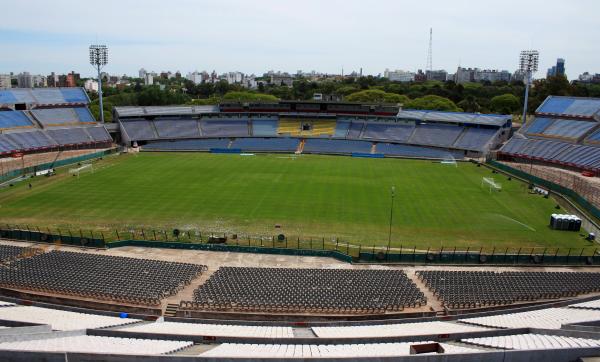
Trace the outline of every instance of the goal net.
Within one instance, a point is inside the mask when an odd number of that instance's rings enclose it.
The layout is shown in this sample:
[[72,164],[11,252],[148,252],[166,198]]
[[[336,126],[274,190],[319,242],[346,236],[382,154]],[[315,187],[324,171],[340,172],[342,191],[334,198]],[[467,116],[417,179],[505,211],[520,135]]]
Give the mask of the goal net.
[[79,176],[81,173],[88,172],[92,172],[93,174],[93,165],[91,164],[85,164],[79,167],[69,169],[69,174],[73,174],[71,175],[76,176],[79,178]]
[[495,191],[501,191],[502,187],[500,183],[496,182],[493,178],[485,177],[483,177],[482,180],[482,187],[488,187],[490,192]]
[[457,163],[455,158],[451,155],[448,154],[448,155],[443,158],[440,162],[441,164],[448,165],[452,166],[457,167]]

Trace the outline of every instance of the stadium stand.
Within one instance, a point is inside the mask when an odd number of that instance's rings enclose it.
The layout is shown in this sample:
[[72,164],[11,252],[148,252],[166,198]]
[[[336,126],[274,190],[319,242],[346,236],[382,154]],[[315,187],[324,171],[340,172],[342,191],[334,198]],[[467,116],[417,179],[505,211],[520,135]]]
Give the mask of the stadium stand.
[[50,325],[53,330],[62,331],[68,331],[97,328],[104,328],[129,324],[138,322],[141,320],[135,319],[84,313],[32,306],[14,306],[0,308],[0,320]]
[[0,245],[0,263],[4,263],[12,261],[20,257],[29,256],[39,251],[38,249],[27,247],[22,247],[10,245]]
[[46,130],[47,135],[53,139],[60,145],[72,145],[88,143],[92,142],[93,140],[85,130],[84,128],[61,128],[57,129],[55,128]]
[[372,142],[364,141],[338,140],[334,139],[306,139],[303,151],[305,153],[330,153],[334,154],[369,153],[371,152]]
[[412,136],[409,141],[411,143],[425,145],[429,145],[441,147],[449,147],[453,145],[463,130],[463,127],[450,124],[421,124],[416,126],[416,128]]
[[33,131],[21,132],[15,132],[5,133],[6,139],[16,146],[16,149],[12,150],[33,150],[59,146],[58,143],[50,138],[44,131],[38,130]]
[[236,138],[231,145],[231,148],[240,149],[244,151],[273,151],[294,152],[298,149],[299,140],[295,138]]
[[[343,358],[352,359],[366,357],[392,357],[407,356],[411,355],[410,347],[416,344],[426,344],[431,342],[430,341],[418,342],[378,343],[351,344],[256,344],[246,344],[224,343],[200,355],[201,357],[222,358],[259,358],[290,359],[331,358]],[[478,349],[465,347],[451,344],[440,343],[446,354],[452,354],[478,352]]]
[[98,127],[89,127],[85,128],[85,130],[89,135],[93,141],[98,142],[108,142],[112,141],[112,139],[105,127],[101,126],[96,126]]
[[405,323],[399,324],[373,324],[346,326],[339,326],[311,327],[311,330],[320,338],[369,338],[431,335],[455,333],[464,333],[491,330],[488,328],[451,322],[434,321],[430,322]]
[[185,323],[179,322],[163,321],[165,322],[159,322],[142,324],[138,324],[121,328],[122,331],[158,334],[190,335],[250,338],[294,338],[292,327],[276,326],[246,325],[222,324],[213,324],[186,322]]
[[459,151],[422,147],[410,145],[387,143],[377,143],[376,148],[377,153],[379,153],[390,156],[414,157],[423,158],[445,159],[450,158],[461,159],[464,155],[463,151]]
[[5,287],[41,291],[129,303],[151,305],[159,304],[161,299],[174,294],[203,272],[207,268],[201,265],[167,262],[142,259],[58,251],[51,252],[11,262],[10,267],[0,267],[0,285]]
[[174,119],[170,120],[166,119],[162,119],[160,120],[154,120],[154,124],[158,134],[159,138],[197,138],[201,135],[198,127],[198,122],[195,120],[178,120]]
[[83,88],[13,88],[9,89],[0,90],[0,104],[6,104],[10,105],[17,104],[48,105],[84,104],[89,104],[89,99]]
[[278,127],[277,132],[279,135],[290,136],[300,136],[301,132],[301,122],[296,119],[280,118],[278,123]]
[[393,123],[386,124],[382,123],[367,123],[363,133],[362,138],[368,139],[379,140],[393,140],[399,142],[406,142],[414,131],[415,125],[410,123],[406,124],[400,123],[399,124]]
[[545,117],[537,117],[524,129],[524,133],[534,135],[538,135],[543,133],[554,121],[554,119]]
[[387,311],[398,311],[404,308],[424,305],[427,301],[423,294],[403,271],[395,270],[302,269],[270,268],[220,267],[209,279],[194,292],[194,302],[182,302],[181,307],[186,308],[209,310],[250,310],[276,312],[374,313],[381,313]]
[[572,117],[585,118],[591,118],[599,115],[600,109],[600,99],[594,98],[562,97],[560,96],[549,96],[540,106],[536,111],[537,114],[542,115],[551,115]]
[[158,138],[153,125],[152,121],[142,120],[129,120],[126,122],[121,122],[122,126],[124,129],[128,139],[132,141],[147,140],[153,140]]
[[336,126],[333,137],[336,138],[346,138],[348,134],[351,123],[351,121],[350,120],[346,120],[338,119],[337,123],[336,121]]
[[277,136],[278,123],[277,119],[252,119],[252,135],[256,137],[273,137]]
[[173,353],[193,345],[192,341],[175,341],[144,339],[109,337],[98,336],[80,335],[78,336],[63,336],[54,338],[38,339],[34,339],[23,341],[0,342],[0,350],[51,352],[78,352],[100,354],[105,354],[109,353],[113,354],[138,355],[159,355]]
[[15,128],[29,128],[34,127],[32,123],[25,113],[22,111],[0,111],[0,130],[10,129]]
[[556,137],[576,141],[585,135],[590,130],[599,124],[595,122],[580,121],[557,119],[542,132],[543,135],[549,137]]
[[143,149],[150,150],[183,150],[206,151],[210,150],[212,148],[227,148],[230,142],[230,139],[224,138],[217,138],[215,139],[207,139],[187,140],[165,141],[159,141],[151,142],[143,146]]
[[586,143],[593,145],[600,145],[600,129],[597,131],[596,131],[589,136],[586,140]]
[[542,299],[555,299],[575,296],[581,294],[600,291],[600,273],[558,272],[503,272],[481,271],[416,271],[417,275],[442,303],[448,308],[459,309],[510,304],[525,301],[532,301]]
[[29,111],[34,117],[44,128],[78,124],[83,123],[96,123],[87,108],[49,108],[47,109],[36,109]]
[[485,150],[490,143],[495,137],[498,132],[498,129],[488,128],[481,128],[467,127],[454,144],[453,148],[481,151]]
[[365,126],[365,122],[363,121],[352,121],[349,127],[346,138],[349,139],[360,139],[364,128]]
[[470,324],[487,327],[500,328],[529,328],[552,329],[560,329],[563,324],[569,324],[600,320],[600,311],[596,310],[591,310],[568,308],[548,308],[531,311],[514,313],[509,313],[480,317],[460,319],[460,322]]
[[217,119],[213,118],[207,119],[203,119],[200,121],[201,135],[205,137],[249,137],[248,119],[241,120],[229,119]]
[[472,338],[462,339],[461,342],[478,346],[490,348],[495,348],[513,350],[527,350],[568,348],[591,347],[600,347],[600,341],[591,339],[539,334],[521,334],[517,335],[496,336],[480,338]]

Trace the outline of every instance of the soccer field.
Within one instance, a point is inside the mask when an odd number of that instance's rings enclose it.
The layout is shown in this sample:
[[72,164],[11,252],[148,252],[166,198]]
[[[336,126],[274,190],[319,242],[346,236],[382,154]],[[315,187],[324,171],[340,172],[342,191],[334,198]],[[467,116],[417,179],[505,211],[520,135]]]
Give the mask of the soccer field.
[[[481,247],[581,247],[589,245],[577,233],[551,230],[547,225],[556,204],[554,200],[529,194],[526,185],[470,163],[461,163],[456,167],[429,161],[391,159],[367,159],[336,156],[303,155],[298,157],[287,155],[263,155],[249,156],[196,153],[144,153],[109,157],[95,164],[93,173],[85,173],[78,177],[69,176],[64,169],[60,175],[51,178],[37,177],[30,190],[25,182],[0,192],[0,208],[3,223],[49,227],[104,230],[134,228],[169,230],[175,228],[258,236],[269,236],[282,233],[294,238],[338,238],[342,240],[365,245],[386,245],[388,239],[391,198],[391,187],[395,185],[392,231],[392,245],[427,247]],[[495,178],[503,187],[502,192],[491,192],[480,184],[483,176]]]

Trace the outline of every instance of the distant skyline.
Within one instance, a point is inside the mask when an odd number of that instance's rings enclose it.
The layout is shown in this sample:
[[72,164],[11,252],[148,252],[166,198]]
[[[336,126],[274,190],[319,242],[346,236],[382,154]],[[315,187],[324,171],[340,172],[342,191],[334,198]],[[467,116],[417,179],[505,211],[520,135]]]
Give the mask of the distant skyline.
[[104,0],[100,9],[97,2],[64,0],[0,0],[4,15],[0,24],[0,73],[28,71],[33,74],[66,73],[72,70],[91,77],[94,72],[88,61],[88,46],[93,43],[107,44],[110,48],[108,73],[134,75],[143,67],[149,71],[195,71],[238,71],[260,75],[269,70],[293,72],[298,70],[337,73],[363,69],[363,74],[382,74],[386,68],[415,71],[426,67],[429,29],[433,28],[433,68],[454,72],[458,66],[515,71],[518,66],[518,57],[521,50],[533,48],[540,51],[540,68],[535,78],[545,77],[546,71],[559,58],[566,59],[566,75],[572,80],[585,71],[600,73],[600,28],[594,15],[600,11],[600,2],[589,0],[558,1],[554,0],[506,1],[433,0],[417,2],[402,0],[345,1],[225,0],[204,1],[196,0],[144,1]]

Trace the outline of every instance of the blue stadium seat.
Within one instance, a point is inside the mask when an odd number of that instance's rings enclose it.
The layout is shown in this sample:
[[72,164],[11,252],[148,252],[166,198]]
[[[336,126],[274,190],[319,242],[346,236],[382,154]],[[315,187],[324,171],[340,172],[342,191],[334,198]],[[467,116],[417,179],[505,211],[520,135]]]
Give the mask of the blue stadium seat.
[[525,132],[527,134],[540,134],[550,125],[554,122],[554,119],[550,118],[541,117],[537,117],[526,127]]
[[135,120],[131,121],[121,122],[122,125],[127,135],[131,141],[148,140],[152,140],[158,138],[154,130],[153,125],[151,121],[143,120]]
[[295,138],[236,138],[230,148],[239,149],[243,151],[275,151],[296,152],[299,143],[299,139]]
[[428,145],[445,147],[449,147],[453,145],[464,128],[460,126],[447,124],[420,124],[417,125],[414,133],[410,140],[410,143]]
[[200,136],[199,128],[198,127],[198,123],[196,119],[180,120],[172,120],[162,119],[160,120],[155,120],[154,124],[158,133],[159,138],[196,138]]
[[543,135],[552,136],[571,139],[576,140],[580,138],[586,134],[586,133],[599,124],[595,122],[583,121],[567,120],[557,119],[548,128],[543,131]]
[[230,119],[226,118],[222,119],[209,118],[200,120],[200,125],[202,136],[207,137],[245,137],[249,136],[248,121],[247,119],[242,120]]
[[213,148],[219,148],[223,149],[228,147],[230,140],[227,138],[207,139],[186,140],[164,141],[160,141],[152,142],[142,146],[143,149],[156,150],[186,150],[207,151]]
[[272,136],[273,137],[277,136],[278,120],[276,119],[252,119],[252,132],[253,136],[264,137],[268,137]]
[[327,139],[307,139],[304,146],[303,152],[308,153],[330,153],[334,154],[369,153],[371,152],[372,142],[364,141],[358,141]]
[[388,143],[378,143],[376,147],[376,152],[386,155],[395,156],[442,159],[451,156],[457,159],[461,159],[464,157],[464,153],[460,151],[453,151],[423,147],[408,145]]
[[414,123],[372,123],[368,122],[361,137],[365,139],[384,140],[391,140],[401,142],[406,142],[411,135],[415,127]]
[[33,125],[26,115],[25,115],[23,111],[0,111],[0,129],[7,129],[21,127],[32,127]]
[[500,129],[492,128],[481,128],[467,127],[463,133],[455,143],[453,147],[462,149],[478,151],[485,151],[486,146],[490,145],[490,143],[498,132]]

